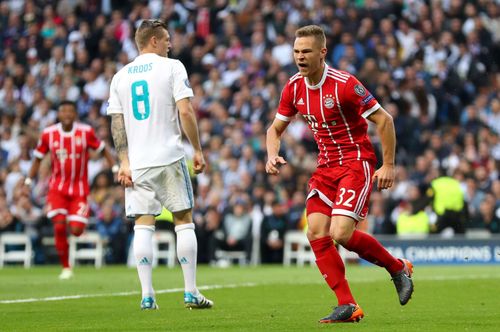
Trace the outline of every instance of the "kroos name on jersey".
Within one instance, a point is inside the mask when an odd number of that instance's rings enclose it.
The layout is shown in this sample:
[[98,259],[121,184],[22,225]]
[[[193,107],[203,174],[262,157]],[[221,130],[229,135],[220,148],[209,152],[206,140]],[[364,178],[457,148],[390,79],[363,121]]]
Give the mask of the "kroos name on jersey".
[[132,74],[141,73],[147,72],[152,70],[152,63],[148,63],[148,64],[139,65],[131,66],[128,68],[128,74]]

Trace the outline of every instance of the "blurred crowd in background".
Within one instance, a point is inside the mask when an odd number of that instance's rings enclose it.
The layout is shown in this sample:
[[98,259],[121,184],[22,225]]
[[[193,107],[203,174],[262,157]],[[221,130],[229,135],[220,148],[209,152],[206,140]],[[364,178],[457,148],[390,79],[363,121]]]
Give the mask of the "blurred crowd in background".
[[[56,121],[58,103],[66,98],[77,103],[80,120],[92,125],[99,137],[112,147],[109,118],[105,115],[110,81],[114,73],[138,55],[133,38],[135,29],[143,19],[159,18],[167,22],[172,41],[169,57],[181,60],[186,67],[195,96],[192,101],[198,116],[200,134],[207,162],[206,173],[194,177],[196,203],[194,215],[199,243],[200,262],[212,262],[215,248],[250,250],[252,238],[259,238],[263,262],[281,262],[283,235],[289,229],[304,229],[304,212],[307,181],[316,166],[316,146],[305,122],[298,118],[289,127],[282,143],[282,153],[288,163],[275,178],[265,174],[265,132],[275,115],[282,87],[296,70],[293,60],[294,31],[301,26],[317,23],[327,31],[328,65],[355,74],[394,118],[397,137],[397,180],[392,190],[372,192],[370,216],[358,226],[374,234],[433,233],[462,233],[470,229],[481,229],[494,233],[500,232],[500,0],[386,0],[273,0],[196,0],[190,1],[156,0],[145,1],[79,0],[55,1],[11,0],[0,2],[0,231],[29,232],[37,248],[36,263],[46,262],[41,238],[51,235],[51,224],[43,215],[51,161],[45,161],[32,190],[23,184],[41,130]],[[114,181],[109,165],[96,158],[90,162],[91,203],[92,215],[89,229],[98,231],[110,244],[106,258],[108,263],[125,263],[133,222],[124,217],[124,191]],[[434,200],[444,196],[433,180],[444,177],[457,183],[444,188],[446,198],[454,195],[464,204],[436,207]],[[450,209],[456,214],[441,227],[439,217]],[[379,157],[381,148],[372,127],[371,136]],[[169,222],[158,222],[157,228],[169,228]]]

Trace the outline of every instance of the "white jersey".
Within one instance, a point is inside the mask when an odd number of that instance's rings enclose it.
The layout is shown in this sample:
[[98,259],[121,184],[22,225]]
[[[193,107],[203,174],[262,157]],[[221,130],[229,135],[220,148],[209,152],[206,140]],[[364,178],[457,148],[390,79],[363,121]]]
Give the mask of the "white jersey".
[[125,66],[113,77],[110,88],[110,95],[107,114],[123,114],[128,145],[130,169],[134,170],[172,164],[184,156],[178,113],[176,102],[184,98],[188,98],[194,95],[189,83],[186,69],[180,61],[159,56],[152,53],[147,53],[137,57],[134,61]]

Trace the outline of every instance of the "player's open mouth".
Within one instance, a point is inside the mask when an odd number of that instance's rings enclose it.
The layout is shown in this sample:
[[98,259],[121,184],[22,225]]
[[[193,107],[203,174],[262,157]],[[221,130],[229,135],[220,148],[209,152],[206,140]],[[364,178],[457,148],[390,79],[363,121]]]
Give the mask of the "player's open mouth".
[[298,66],[302,68],[307,68],[307,64],[303,63],[299,63]]

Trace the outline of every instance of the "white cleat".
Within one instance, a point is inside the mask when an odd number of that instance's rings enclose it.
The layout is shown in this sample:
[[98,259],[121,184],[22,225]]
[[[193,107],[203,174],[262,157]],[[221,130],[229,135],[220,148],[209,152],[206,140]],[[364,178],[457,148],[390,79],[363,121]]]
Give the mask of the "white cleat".
[[59,278],[61,280],[67,280],[73,277],[74,276],[73,272],[71,268],[63,268],[62,272],[60,273]]
[[214,303],[210,300],[206,298],[200,293],[198,291],[198,294],[194,294],[190,292],[185,292],[184,295],[184,299],[185,307],[191,309],[208,309],[213,307]]

